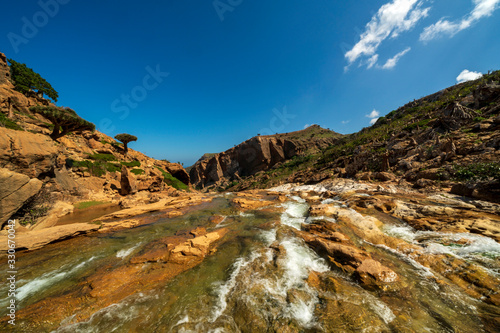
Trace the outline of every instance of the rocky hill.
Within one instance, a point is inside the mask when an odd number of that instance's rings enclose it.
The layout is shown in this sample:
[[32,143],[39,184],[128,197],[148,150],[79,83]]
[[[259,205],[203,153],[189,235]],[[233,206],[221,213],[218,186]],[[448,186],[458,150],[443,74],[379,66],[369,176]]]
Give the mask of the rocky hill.
[[120,201],[123,195],[143,192],[145,200],[154,199],[154,194],[163,191],[174,195],[177,190],[189,189],[189,176],[181,165],[157,160],[131,149],[124,155],[123,145],[112,138],[98,131],[75,132],[60,138],[56,141],[49,137],[54,125],[41,115],[30,111],[30,107],[39,105],[54,106],[50,101],[34,94],[28,97],[15,90],[10,80],[10,74],[5,55],[0,52],[0,185],[3,192],[0,197],[0,225],[6,222],[8,218],[14,215],[22,220],[25,212],[40,210],[40,216],[50,208],[52,203],[59,201],[73,202],[83,200]]
[[240,182],[243,178],[251,176],[260,172],[264,172],[296,156],[302,156],[315,153],[334,144],[342,135],[314,125],[303,130],[289,133],[254,137],[224,152],[217,154],[206,154],[190,168],[190,176],[193,184],[202,188],[226,187],[230,186],[235,182]]
[[[199,185],[201,177],[206,183],[213,183],[222,178],[235,180],[227,189],[233,191],[251,188],[265,188],[286,183],[316,183],[327,179],[340,177],[376,181],[390,181],[420,188],[452,188],[454,193],[494,200],[500,198],[499,182],[500,174],[500,70],[476,80],[456,85],[409,103],[380,118],[374,125],[359,132],[339,138],[335,143],[311,153],[299,154],[288,160],[291,156],[284,156],[283,163],[271,163],[268,168],[255,167],[255,163],[237,167],[246,170],[245,174],[239,173],[240,178],[224,159],[231,150],[207,162],[200,162],[201,176],[194,169],[191,175]],[[251,142],[258,142],[259,138],[253,138],[247,145]]]

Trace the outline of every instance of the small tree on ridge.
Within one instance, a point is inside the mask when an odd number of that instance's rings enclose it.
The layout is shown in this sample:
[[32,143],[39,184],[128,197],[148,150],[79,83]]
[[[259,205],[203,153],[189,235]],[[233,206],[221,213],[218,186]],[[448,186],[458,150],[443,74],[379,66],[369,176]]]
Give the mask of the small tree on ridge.
[[43,116],[49,120],[54,126],[53,130],[50,136],[54,141],[73,131],[86,131],[84,130],[94,131],[96,126],[92,123],[87,121],[77,115],[75,111],[67,107],[66,108],[49,106],[35,106],[30,108],[30,110]]
[[126,133],[121,133],[123,134],[119,134],[114,137],[117,140],[123,143],[124,147],[124,153],[127,154],[128,150],[128,143],[133,141],[137,141],[137,137]]

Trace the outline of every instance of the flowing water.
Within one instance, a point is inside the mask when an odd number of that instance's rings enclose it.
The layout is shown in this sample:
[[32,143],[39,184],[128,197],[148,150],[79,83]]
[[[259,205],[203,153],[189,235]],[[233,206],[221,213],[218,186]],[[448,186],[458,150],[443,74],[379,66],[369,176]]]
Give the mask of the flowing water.
[[[370,254],[383,262],[391,262],[405,287],[401,290],[380,292],[365,290],[347,274],[330,265],[307,246],[291,229],[301,229],[302,224],[321,220],[337,224],[333,218],[307,217],[309,205],[302,198],[294,197],[282,204],[277,203],[274,208],[242,213],[233,208],[229,200],[231,195],[216,199],[183,216],[169,219],[158,217],[155,222],[139,228],[107,234],[82,237],[50,245],[38,251],[18,255],[18,311],[44,300],[59,297],[75,289],[77,285],[103,267],[114,270],[119,268],[157,239],[202,226],[209,231],[224,227],[230,230],[214,254],[208,255],[202,263],[149,290],[140,290],[103,308],[95,308],[90,317],[78,322],[78,307],[72,309],[69,315],[55,322],[50,320],[38,324],[37,332],[319,332],[472,332],[492,331],[483,321],[500,316],[499,309],[466,295],[461,289],[435,283],[435,272],[396,250],[357,239],[349,230],[342,230],[365,248]],[[500,254],[500,245],[490,239],[476,235],[449,234],[415,231],[404,223],[384,226],[385,233],[413,244],[421,245],[431,254],[438,253],[461,258],[485,268],[492,275],[499,275],[498,258]],[[28,317],[19,318],[17,329],[21,333],[33,319]],[[216,226],[209,226],[208,219],[214,215],[224,215],[225,219]],[[312,283],[311,274],[321,276],[322,286]],[[1,315],[4,317],[7,299],[0,299]],[[323,203],[342,206],[341,202],[329,199]],[[6,286],[1,285],[0,295],[7,295]]]

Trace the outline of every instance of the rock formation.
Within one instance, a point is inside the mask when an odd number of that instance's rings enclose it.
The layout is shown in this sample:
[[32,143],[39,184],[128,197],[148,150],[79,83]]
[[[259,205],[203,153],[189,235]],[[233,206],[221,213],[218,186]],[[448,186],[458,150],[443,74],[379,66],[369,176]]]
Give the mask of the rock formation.
[[10,171],[4,168],[0,168],[0,187],[2,191],[0,195],[0,224],[4,223],[20,208],[31,198],[39,192],[42,186],[42,182],[35,178],[30,179],[28,176]]
[[322,128],[316,125],[314,125],[304,130],[285,134],[265,136],[256,136],[224,152],[209,157],[205,155],[190,169],[191,182],[195,185],[201,187],[209,186],[215,184],[220,184],[253,175],[259,172],[268,170],[277,164],[282,163],[298,155],[303,155],[307,152],[311,153],[327,147],[333,144],[342,135]]

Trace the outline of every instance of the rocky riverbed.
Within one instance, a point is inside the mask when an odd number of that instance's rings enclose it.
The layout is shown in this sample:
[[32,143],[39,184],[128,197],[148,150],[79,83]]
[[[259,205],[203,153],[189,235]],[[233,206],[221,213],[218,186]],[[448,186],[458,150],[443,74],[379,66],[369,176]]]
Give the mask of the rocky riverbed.
[[[267,190],[201,195],[188,199],[193,202],[182,211],[179,199],[112,213],[99,224],[89,224],[97,229],[78,237],[47,244],[35,251],[19,252],[18,308],[16,329],[20,332],[146,332],[262,332],[266,331],[287,332],[381,332],[385,331],[414,332],[427,331],[496,332],[500,324],[500,205],[443,193],[425,194],[394,185],[381,185],[343,180],[334,180],[315,185],[285,185]],[[3,318],[0,327],[6,328],[8,324]]]

